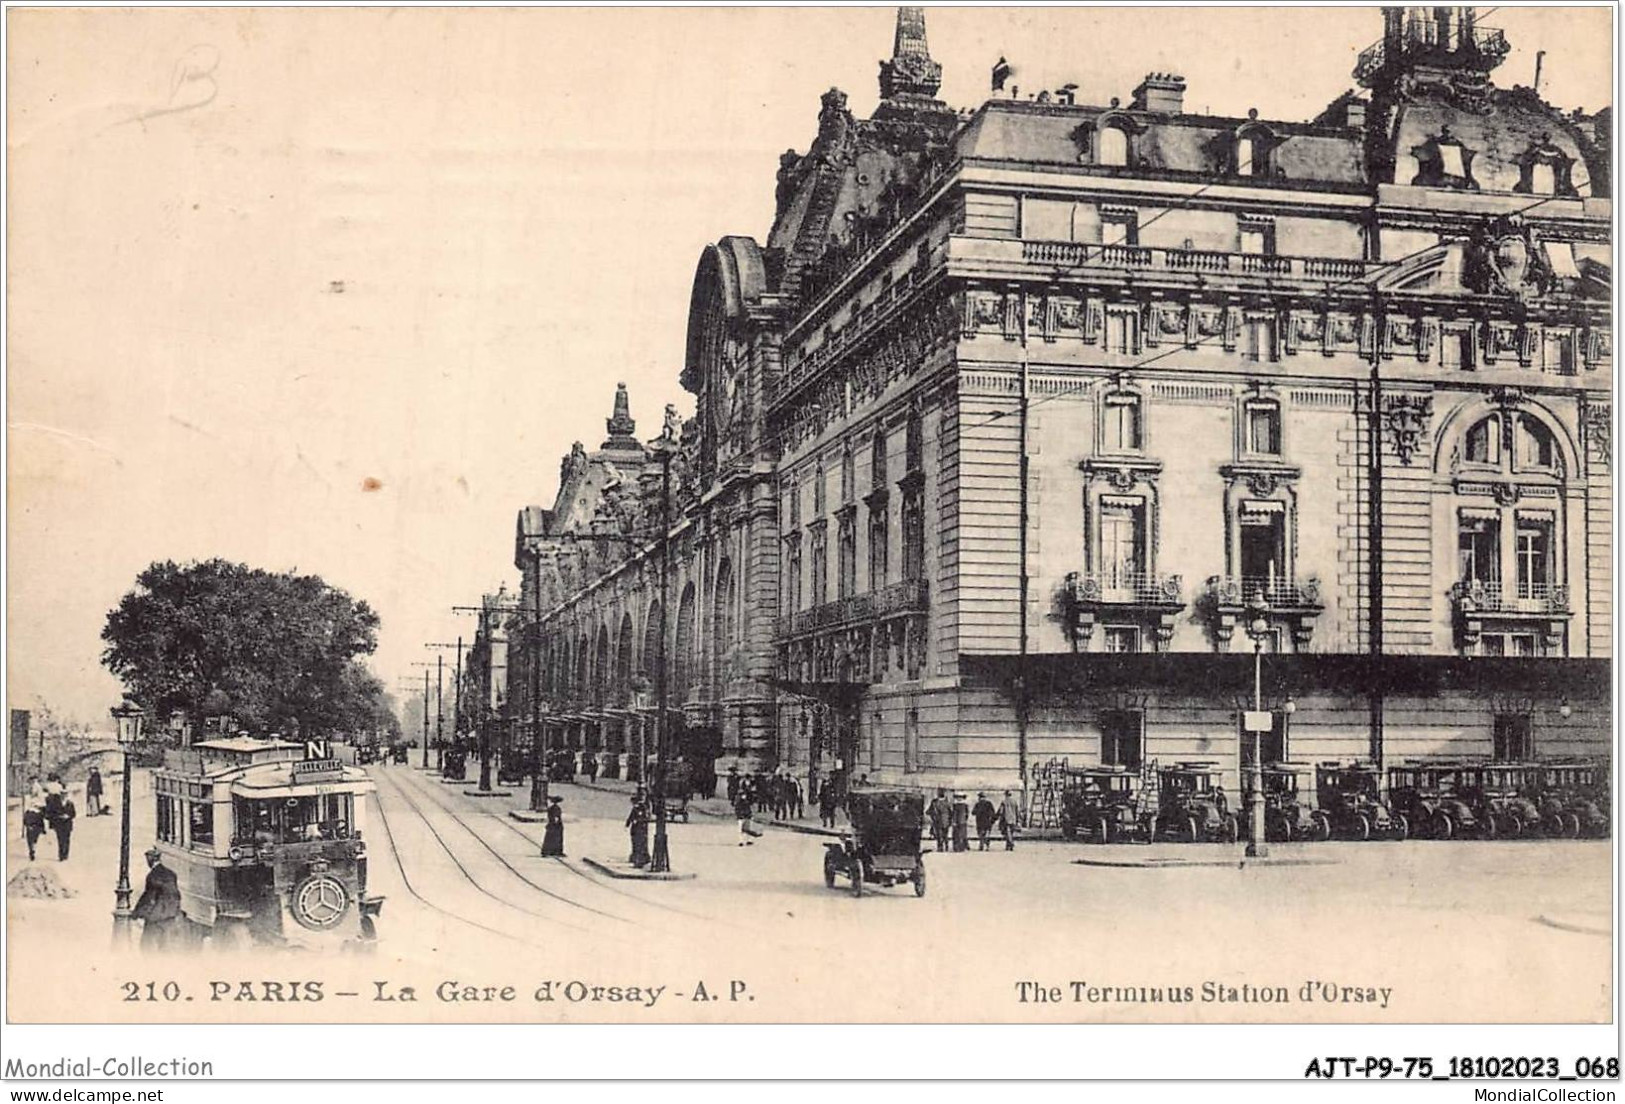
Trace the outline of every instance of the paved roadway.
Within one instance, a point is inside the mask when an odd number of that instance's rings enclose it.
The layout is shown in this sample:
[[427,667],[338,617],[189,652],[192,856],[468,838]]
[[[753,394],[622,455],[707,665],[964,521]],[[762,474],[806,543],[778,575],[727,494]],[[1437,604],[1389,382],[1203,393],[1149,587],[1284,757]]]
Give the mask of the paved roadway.
[[[1025,841],[1013,852],[926,855],[929,894],[918,900],[908,886],[854,897],[823,887],[821,837],[771,829],[754,847],[739,847],[734,821],[702,815],[670,827],[673,866],[694,879],[668,882],[618,881],[582,863],[584,857],[625,860],[627,795],[571,785],[554,787],[565,799],[568,859],[540,858],[541,827],[507,817],[527,796],[480,800],[411,766],[376,766],[378,789],[367,822],[370,890],[387,898],[373,955],[321,958],[326,970],[351,962],[363,988],[380,979],[431,988],[444,979],[472,985],[577,981],[606,986],[670,986],[656,1008],[647,1011],[600,1004],[519,1004],[487,1013],[495,1018],[657,1018],[1072,1020],[1592,1020],[1606,1017],[1609,1004],[1611,848],[1599,841],[1340,843],[1274,847],[1278,859],[1316,860],[1306,865],[1116,868],[1079,865],[1075,860],[1237,855],[1218,845],[1101,846]],[[104,946],[118,835],[117,816],[81,821],[70,863],[43,862],[80,896],[55,902],[9,898],[14,996],[19,965],[59,963]],[[1249,1001],[1022,1003],[1019,982],[1047,985],[1172,990],[1213,985],[1298,991],[1308,981],[1389,992],[1387,1001],[1284,1006]],[[748,988],[734,1008],[693,1003],[698,981],[711,993],[743,980]],[[7,817],[11,873],[26,865],[16,809]],[[151,835],[151,800],[137,797],[136,852]],[[297,976],[314,957],[277,957],[275,975]]]

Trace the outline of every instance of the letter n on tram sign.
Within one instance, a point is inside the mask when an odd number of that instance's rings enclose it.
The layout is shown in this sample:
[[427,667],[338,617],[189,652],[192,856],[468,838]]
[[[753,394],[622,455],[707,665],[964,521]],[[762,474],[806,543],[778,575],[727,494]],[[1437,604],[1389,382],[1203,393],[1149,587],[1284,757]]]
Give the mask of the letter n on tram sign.
[[305,740],[305,752],[304,759],[309,760],[323,760],[331,758],[330,743],[327,739]]

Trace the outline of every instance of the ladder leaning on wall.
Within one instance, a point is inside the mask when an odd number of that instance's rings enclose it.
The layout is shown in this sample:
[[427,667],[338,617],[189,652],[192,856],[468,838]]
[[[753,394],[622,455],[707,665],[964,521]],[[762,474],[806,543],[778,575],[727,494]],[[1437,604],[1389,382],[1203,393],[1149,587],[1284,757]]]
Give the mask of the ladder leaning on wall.
[[1033,799],[1027,811],[1027,827],[1041,829],[1058,827],[1062,792],[1064,788],[1067,768],[1067,759],[1051,759],[1036,769]]

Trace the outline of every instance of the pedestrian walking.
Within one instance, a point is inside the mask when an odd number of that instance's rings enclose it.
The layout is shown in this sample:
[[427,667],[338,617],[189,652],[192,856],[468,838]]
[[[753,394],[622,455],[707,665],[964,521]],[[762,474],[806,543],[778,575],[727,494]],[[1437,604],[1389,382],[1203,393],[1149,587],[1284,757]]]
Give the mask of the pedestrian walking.
[[986,851],[990,850],[990,838],[993,825],[997,815],[997,811],[984,792],[979,792],[977,801],[972,810],[972,816],[975,822],[978,839],[978,851]]
[[791,806],[791,811],[793,818],[799,820],[804,817],[804,795],[801,785],[797,779],[792,776],[787,778],[789,795]]
[[944,788],[938,788],[936,795],[929,804],[927,812],[935,851],[940,853],[948,850],[952,815],[952,805]]
[[969,807],[964,793],[955,793],[951,814],[952,836],[952,850],[956,852],[964,852],[969,850],[968,835]]
[[61,788],[47,794],[44,817],[47,824],[56,835],[59,861],[66,861],[69,857],[71,838],[76,811],[74,805]]
[[551,796],[546,814],[546,824],[541,850],[542,857],[565,857],[564,842],[564,826],[560,796]]
[[838,800],[838,796],[832,779],[825,779],[821,786],[819,794],[819,803],[821,822],[822,826],[829,828],[835,827],[835,817]]
[[1020,823],[1022,814],[1020,804],[1009,789],[1003,793],[1003,799],[1000,811],[1000,823],[1006,851],[1013,851],[1015,847],[1015,836]]
[[86,783],[87,816],[100,816],[109,812],[102,800],[104,789],[103,779],[98,767],[93,766],[90,771]]
[[740,795],[741,781],[737,765],[731,764],[727,770],[726,781],[726,795],[730,806],[734,805]]
[[787,780],[782,773],[776,773],[771,781],[774,818],[781,821],[786,817],[789,803],[786,788]]
[[737,846],[747,846],[753,844],[755,835],[753,819],[753,808],[748,796],[742,792],[737,796],[734,806],[734,811],[739,823],[740,837]]
[[589,784],[595,783],[599,774],[599,765],[597,755],[589,755],[585,765],[585,771],[587,778]]
[[162,854],[157,847],[152,847],[145,854],[149,869],[142,894],[131,913],[132,918],[143,921],[141,944],[142,951],[165,950],[171,942],[181,919],[181,898],[175,873],[162,864]]
[[46,829],[46,823],[42,809],[31,802],[23,811],[23,831],[30,861],[36,861],[36,848],[38,841]]
[[631,798],[631,808],[625,823],[630,833],[631,850],[628,861],[636,868],[641,869],[649,865],[649,811],[641,789]]

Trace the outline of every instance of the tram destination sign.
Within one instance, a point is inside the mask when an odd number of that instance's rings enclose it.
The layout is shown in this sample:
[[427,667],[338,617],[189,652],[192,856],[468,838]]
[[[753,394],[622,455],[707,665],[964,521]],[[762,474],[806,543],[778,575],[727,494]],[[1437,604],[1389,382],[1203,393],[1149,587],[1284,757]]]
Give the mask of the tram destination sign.
[[336,758],[298,760],[292,764],[292,780],[295,784],[335,779],[343,776],[344,767],[342,761]]

